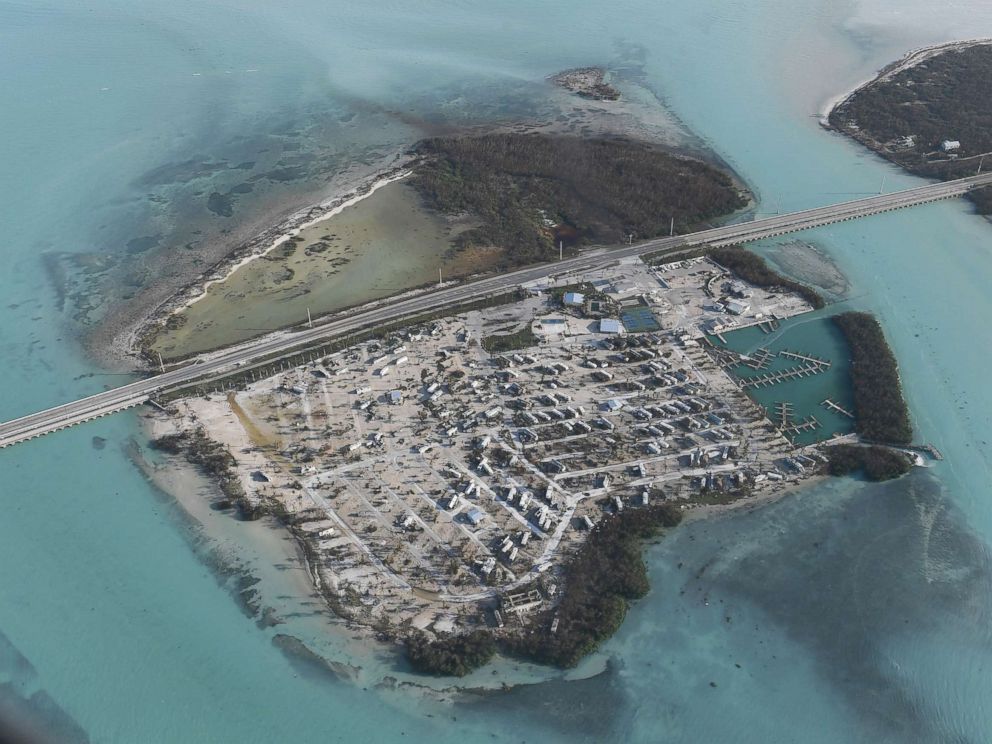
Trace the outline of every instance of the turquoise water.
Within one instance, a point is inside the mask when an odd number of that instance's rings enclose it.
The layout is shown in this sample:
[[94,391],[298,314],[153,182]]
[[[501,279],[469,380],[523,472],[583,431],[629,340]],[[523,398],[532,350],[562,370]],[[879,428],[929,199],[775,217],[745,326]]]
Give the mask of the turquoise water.
[[775,355],[760,371],[743,364],[732,369],[732,373],[744,380],[785,371],[807,365],[804,361],[782,355],[783,351],[800,354],[829,362],[831,366],[819,374],[795,378],[760,387],[748,388],[746,394],[763,407],[772,420],[778,422],[778,403],[791,404],[793,425],[814,418],[818,424],[816,428],[796,433],[789,437],[798,444],[804,445],[851,433],[854,429],[854,420],[822,405],[826,398],[850,412],[854,411],[850,374],[849,352],[842,335],[822,311],[813,315],[805,314],[785,321],[773,332],[769,333],[756,326],[724,334],[725,345],[716,338],[710,338],[715,344],[750,356],[762,349]]
[[[831,482],[764,509],[687,525],[647,553],[655,589],[598,657],[563,679],[454,706],[375,686],[390,669],[388,655],[358,651],[345,631],[331,637],[320,611],[293,593],[300,579],[288,561],[264,572],[265,560],[287,546],[223,515],[203,516],[210,538],[146,483],[122,451],[137,422],[123,415],[0,452],[4,516],[0,523],[0,711],[27,710],[67,741],[741,741],[985,741],[991,727],[989,541],[992,537],[988,427],[992,399],[984,380],[992,362],[988,331],[991,229],[957,201],[827,228],[808,235],[852,280],[847,306],[876,311],[898,356],[920,439],[937,443],[947,460],[894,485]],[[0,2],[0,163],[0,206],[3,314],[0,318],[0,414],[5,418],[120,382],[87,364],[65,323],[85,297],[59,297],[40,259],[45,252],[95,254],[117,263],[122,293],[142,291],[153,243],[166,252],[218,236],[232,224],[204,209],[206,195],[243,184],[245,171],[259,176],[256,190],[238,199],[235,220],[257,218],[267,203],[321,192],[319,173],[419,136],[446,122],[526,113],[543,77],[566,66],[613,64],[649,89],[750,183],[768,212],[809,206],[915,182],[816,125],[821,104],[913,46],[961,33],[992,34],[992,9],[977,1],[940,6],[880,0],[840,5],[826,0],[738,0],[595,3],[454,2],[354,4],[297,0],[279,3]],[[369,668],[358,684],[341,681],[279,648],[279,633],[297,634],[320,651]],[[283,624],[268,628],[240,606],[238,570],[218,568],[217,549],[260,578],[265,602],[281,611]],[[533,671],[503,664],[471,681],[532,678]]]

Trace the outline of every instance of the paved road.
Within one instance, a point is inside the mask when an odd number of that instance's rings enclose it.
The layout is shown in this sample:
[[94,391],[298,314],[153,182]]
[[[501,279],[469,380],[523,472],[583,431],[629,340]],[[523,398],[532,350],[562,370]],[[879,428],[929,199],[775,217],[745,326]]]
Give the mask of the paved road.
[[302,345],[351,332],[367,326],[384,323],[505,292],[523,284],[561,273],[595,269],[621,258],[641,255],[667,249],[705,244],[719,246],[749,242],[959,196],[975,188],[992,184],[992,172],[958,180],[929,184],[911,189],[699,232],[688,235],[657,239],[618,248],[599,248],[560,262],[520,270],[431,292],[329,320],[295,333],[262,338],[233,347],[200,363],[188,365],[114,389],[0,424],[0,448],[144,403],[158,392],[213,374],[223,373],[252,362]]

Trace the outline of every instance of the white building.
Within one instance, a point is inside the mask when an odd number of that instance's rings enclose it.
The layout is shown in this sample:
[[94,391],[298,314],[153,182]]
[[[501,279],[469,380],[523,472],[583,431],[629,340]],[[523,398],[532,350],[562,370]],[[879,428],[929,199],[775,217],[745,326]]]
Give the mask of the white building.
[[621,334],[625,333],[625,329],[623,325],[619,320],[606,318],[600,320],[599,325],[599,330],[601,333],[612,334]]
[[564,293],[563,301],[566,306],[583,306],[585,299],[583,293],[573,292]]
[[959,141],[953,140],[944,140],[941,144],[941,150],[946,153],[955,151],[959,149],[961,145]]

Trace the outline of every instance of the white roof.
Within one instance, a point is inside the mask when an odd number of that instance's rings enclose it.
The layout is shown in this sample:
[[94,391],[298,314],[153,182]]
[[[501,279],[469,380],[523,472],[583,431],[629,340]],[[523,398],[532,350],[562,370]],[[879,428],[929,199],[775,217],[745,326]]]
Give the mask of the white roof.
[[625,332],[624,325],[618,320],[609,318],[600,320],[599,327],[600,332],[616,334]]
[[569,292],[564,294],[563,300],[566,305],[580,305],[584,303],[584,296],[582,293],[574,292]]

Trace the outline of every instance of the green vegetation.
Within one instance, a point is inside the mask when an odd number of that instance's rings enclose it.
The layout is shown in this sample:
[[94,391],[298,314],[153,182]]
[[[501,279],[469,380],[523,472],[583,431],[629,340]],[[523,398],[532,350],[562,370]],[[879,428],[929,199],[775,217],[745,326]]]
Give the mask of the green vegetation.
[[833,317],[834,322],[845,336],[852,354],[851,373],[854,390],[858,433],[867,440],[898,444],[908,444],[912,439],[912,430],[907,406],[902,394],[896,359],[886,341],[881,327],[875,318],[868,313],[848,312]]
[[511,334],[485,336],[481,342],[482,348],[489,353],[503,353],[536,346],[539,342],[539,338],[534,333],[529,322],[525,327]]
[[593,139],[533,134],[493,134],[481,136],[442,137],[423,140],[416,149],[423,157],[412,182],[431,207],[447,214],[473,214],[482,224],[461,234],[457,240],[459,247],[495,245],[503,249],[502,268],[555,258],[559,239],[570,246],[584,242],[617,243],[632,233],[638,240],[668,234],[671,217],[682,230],[730,213],[747,203],[728,175],[706,163],[665,153],[648,145],[620,139]]
[[798,294],[815,309],[823,308],[825,304],[821,295],[811,287],[782,276],[769,267],[762,257],[738,246],[710,249],[707,254],[714,260],[750,284],[768,289],[777,288]]
[[[831,112],[830,124],[876,151],[882,156],[919,175],[944,179],[956,178],[975,174],[981,154],[992,152],[992,45],[980,44],[962,49],[948,49],[916,65],[863,87]],[[985,189],[969,194],[981,214],[992,214],[992,191]],[[955,140],[961,143],[954,159],[939,149],[943,140]]]
[[908,456],[903,452],[882,446],[837,445],[826,448],[825,452],[829,460],[828,467],[830,474],[834,476],[843,476],[861,471],[869,481],[883,481],[900,477],[910,470],[911,464]]
[[[532,623],[534,630],[506,640],[507,651],[543,663],[565,668],[572,667],[618,630],[625,616],[629,602],[643,597],[649,590],[647,571],[641,555],[641,542],[658,535],[662,529],[676,526],[681,520],[682,512],[672,505],[660,504],[655,506],[627,510],[611,517],[604,517],[565,568],[565,591],[560,604]],[[547,630],[555,615],[559,622],[555,634],[549,634]]]
[[426,633],[419,630],[406,639],[406,652],[408,660],[416,671],[427,674],[462,677],[489,662],[496,652],[496,643],[491,633],[480,630],[465,634],[448,636],[432,641]]

